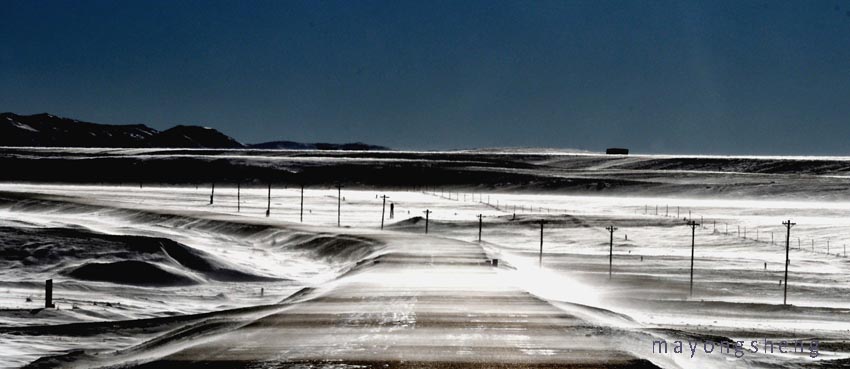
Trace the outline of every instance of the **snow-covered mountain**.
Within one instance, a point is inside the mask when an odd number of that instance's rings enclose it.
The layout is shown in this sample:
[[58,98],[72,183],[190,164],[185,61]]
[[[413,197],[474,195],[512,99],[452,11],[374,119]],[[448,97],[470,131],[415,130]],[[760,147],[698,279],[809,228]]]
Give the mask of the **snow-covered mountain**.
[[46,113],[30,115],[20,115],[12,113],[1,113],[0,118],[0,145],[5,146],[73,147],[163,147],[186,148],[240,148],[245,146],[234,139],[214,129],[195,126],[178,126],[162,132],[142,124],[128,125],[119,125],[101,124],[60,117]]
[[73,119],[59,117],[46,113],[30,115],[19,115],[12,113],[1,113],[0,118],[0,145],[7,146],[43,146],[56,147],[61,146],[92,147],[146,147],[145,142],[160,132],[156,130],[141,124],[135,125],[107,125],[80,121]]
[[72,147],[95,148],[105,147],[136,148],[212,148],[219,149],[242,148],[315,150],[388,150],[384,147],[362,143],[333,144],[329,143],[303,143],[288,141],[275,141],[250,145],[246,145],[213,128],[189,125],[179,125],[164,131],[160,131],[142,124],[126,125],[115,125],[86,122],[57,116],[46,113],[30,115],[20,115],[13,113],[1,113],[0,118],[0,146],[27,147]]

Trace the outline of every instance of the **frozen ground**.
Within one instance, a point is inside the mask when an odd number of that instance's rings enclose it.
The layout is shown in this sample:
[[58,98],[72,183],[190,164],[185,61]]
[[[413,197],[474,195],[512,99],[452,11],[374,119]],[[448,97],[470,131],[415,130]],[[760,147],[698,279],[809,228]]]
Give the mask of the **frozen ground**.
[[[238,213],[236,187],[217,186],[212,206],[209,186],[96,186],[7,183],[0,185],[0,231],[3,235],[0,275],[0,355],[5,366],[18,367],[45,356],[69,354],[36,362],[33,367],[87,367],[140,365],[150,367],[428,367],[739,367],[807,367],[848,365],[850,326],[850,262],[844,253],[850,204],[842,201],[591,196],[494,192],[387,191],[343,188],[339,223],[337,189],[309,187],[304,191],[303,223],[300,214],[301,193],[299,188],[273,187],[270,217],[266,217],[267,189],[241,188]],[[752,340],[805,340],[805,352],[768,354],[745,351],[743,356],[697,351],[691,359],[687,343],[722,338],[744,341],[746,350]],[[783,306],[784,219],[795,222],[791,235],[788,306]],[[694,294],[689,297],[689,279],[691,228],[684,224],[688,216],[702,224],[695,232]],[[43,309],[43,280],[54,278],[57,309]],[[612,278],[609,279],[609,225],[615,225]],[[653,353],[653,340],[666,339],[671,347],[667,354]],[[673,354],[672,341],[685,340],[685,354]],[[388,195],[385,226],[381,231],[382,195]],[[807,343],[818,338],[818,355],[813,359]],[[539,220],[545,220],[541,266]],[[429,234],[424,234],[424,210],[429,212]],[[478,243],[478,214],[482,215],[482,242]],[[395,204],[395,219],[389,219],[389,203]]]

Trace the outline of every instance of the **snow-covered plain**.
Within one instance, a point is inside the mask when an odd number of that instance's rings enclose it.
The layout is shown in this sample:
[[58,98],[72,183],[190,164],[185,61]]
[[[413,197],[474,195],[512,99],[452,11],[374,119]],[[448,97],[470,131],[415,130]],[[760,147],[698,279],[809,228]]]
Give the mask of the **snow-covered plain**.
[[[662,367],[799,367],[836,359],[847,365],[850,330],[850,263],[843,246],[850,241],[849,202],[535,194],[514,192],[408,191],[344,188],[340,200],[335,188],[305,188],[301,221],[301,188],[272,187],[269,217],[266,188],[241,188],[238,212],[236,187],[216,186],[213,205],[209,186],[102,186],[0,183],[0,230],[32,230],[19,238],[50,252],[52,243],[84,249],[87,235],[100,234],[170,240],[196,251],[216,266],[212,272],[144,254],[122,253],[96,260],[60,259],[48,268],[37,268],[44,253],[33,252],[31,262],[4,258],[0,278],[0,366],[17,367],[41,357],[79,349],[89,350],[71,364],[41,363],[86,367],[151,361],[182,367],[201,359],[215,361],[236,357],[247,362],[331,361],[337,363],[437,361],[537,365],[631,366],[643,360]],[[746,352],[741,359],[729,354],[653,354],[653,339],[686,340],[696,337],[750,340],[819,340],[818,355]],[[86,263],[123,260],[143,260],[193,284],[152,286],[112,281],[73,278],[69,272]],[[184,339],[171,338],[175,331],[207,319],[206,312],[228,321],[224,328]],[[337,315],[336,322],[300,331],[279,321],[318,311]],[[792,222],[787,306],[782,306],[786,219]],[[446,329],[428,322],[429,314],[445,314],[447,309],[469,318]],[[43,280],[54,278],[57,309],[33,310],[43,306]],[[696,220],[693,296],[689,296],[691,232],[685,220]],[[224,269],[250,275],[254,280],[229,280],[216,272]],[[609,279],[609,234],[605,227],[615,225],[612,274]],[[152,325],[110,328],[111,321],[135,322],[150,318]],[[445,303],[428,300],[429,293],[469,301]],[[547,331],[546,324],[584,327],[578,330]],[[542,263],[538,220],[544,220]],[[575,318],[577,323],[556,320],[558,313]],[[49,229],[69,230],[60,237],[43,231]],[[484,266],[492,258],[501,260],[498,268]],[[425,210],[429,211],[429,233],[425,236]],[[482,242],[478,242],[479,213],[482,217]],[[243,344],[241,351],[219,351]],[[394,219],[389,219],[390,203],[394,204]],[[49,327],[83,322],[87,325]],[[382,212],[382,195],[389,196]],[[292,337],[306,337],[297,345]],[[448,348],[430,345],[442,341]]]

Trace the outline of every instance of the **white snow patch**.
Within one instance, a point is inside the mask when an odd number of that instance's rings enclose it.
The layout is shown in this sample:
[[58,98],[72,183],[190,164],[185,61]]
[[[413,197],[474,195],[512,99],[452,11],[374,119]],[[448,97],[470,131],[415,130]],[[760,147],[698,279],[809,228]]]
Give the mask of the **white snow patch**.
[[12,125],[20,129],[22,129],[34,132],[39,132],[39,131],[30,126],[26,124],[14,121],[7,117],[7,119],[11,121]]

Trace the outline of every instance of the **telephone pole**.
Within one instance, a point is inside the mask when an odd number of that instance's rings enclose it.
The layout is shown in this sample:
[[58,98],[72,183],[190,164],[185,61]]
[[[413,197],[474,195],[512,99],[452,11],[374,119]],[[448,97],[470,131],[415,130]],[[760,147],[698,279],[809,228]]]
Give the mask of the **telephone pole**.
[[237,183],[237,212],[240,212],[241,210],[241,183]]
[[478,238],[478,242],[481,242],[482,238],[482,233],[483,215],[481,214],[478,215],[479,223]]
[[792,223],[790,219],[781,223],[786,226],[787,231],[786,236],[786,254],[785,271],[784,290],[783,305],[787,305],[787,297],[788,275],[788,269],[790,262],[790,256],[789,258],[790,250],[790,230],[792,226],[796,225],[796,223]]
[[385,210],[386,204],[386,199],[390,197],[387,197],[389,196],[383,195],[381,197],[383,200],[382,209],[381,228],[383,231],[384,225]]
[[427,209],[424,212],[426,216],[425,219],[426,220],[425,225],[425,233],[428,234],[429,228],[429,214],[433,212]]
[[269,182],[268,186],[267,205],[266,217],[269,217],[270,215],[270,208],[271,190],[271,185]]
[[341,227],[341,189],[343,186],[339,184],[337,184],[336,187],[338,190],[338,227]]
[[211,190],[210,200],[209,204],[212,205],[214,201],[214,195],[215,187],[215,183],[212,183]]
[[613,253],[613,234],[616,229],[617,231],[617,228],[612,225],[605,228],[605,229],[609,231],[610,236],[609,241],[609,281],[612,277],[612,273]]
[[304,202],[304,186],[302,183],[301,187],[300,196],[300,222],[304,223],[303,222],[303,218]]
[[690,287],[689,292],[691,297],[693,294],[693,278],[694,260],[695,238],[695,228],[701,224],[691,220],[687,223],[692,229],[692,250],[691,254],[690,275]]
[[540,241],[539,262],[539,266],[542,267],[543,249],[543,238],[544,224],[547,222],[544,220],[540,220],[536,222],[540,224]]

